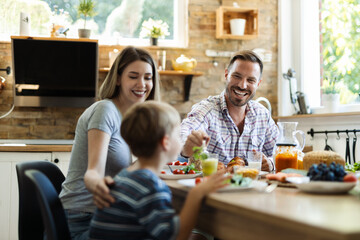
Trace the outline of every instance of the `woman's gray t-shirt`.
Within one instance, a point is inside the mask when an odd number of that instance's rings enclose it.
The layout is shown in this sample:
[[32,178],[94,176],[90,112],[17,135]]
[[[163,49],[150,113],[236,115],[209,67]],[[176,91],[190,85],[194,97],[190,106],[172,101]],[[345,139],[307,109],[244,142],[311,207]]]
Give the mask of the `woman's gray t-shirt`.
[[62,202],[64,209],[88,212],[94,212],[96,207],[93,201],[92,195],[86,188],[84,182],[84,177],[88,164],[88,131],[92,129],[98,129],[110,135],[110,142],[108,148],[105,172],[105,176],[109,176],[113,177],[121,170],[129,166],[131,162],[131,154],[128,146],[120,134],[120,130],[122,115],[116,106],[111,100],[105,99],[95,103],[85,110],[79,119],[76,127],[74,144],[72,150],[69,168],[66,179],[62,185],[62,190],[59,196]]

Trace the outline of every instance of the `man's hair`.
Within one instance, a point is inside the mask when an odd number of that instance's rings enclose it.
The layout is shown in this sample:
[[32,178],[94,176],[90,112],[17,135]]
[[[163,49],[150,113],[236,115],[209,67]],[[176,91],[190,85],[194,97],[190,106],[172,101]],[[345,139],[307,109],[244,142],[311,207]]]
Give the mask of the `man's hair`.
[[158,145],[162,138],[167,134],[171,134],[175,127],[180,124],[180,116],[176,109],[170,105],[166,103],[155,101],[147,101],[143,103],[136,104],[129,109],[124,116],[121,126],[121,134],[123,138],[129,146],[133,154],[137,157],[152,157]]
[[228,69],[230,69],[234,62],[237,60],[249,61],[254,63],[258,63],[260,67],[260,77],[261,77],[263,70],[263,65],[262,61],[258,55],[254,52],[250,50],[244,50],[234,54],[228,66]]
[[130,46],[124,48],[118,56],[111,67],[111,68],[100,88],[99,93],[99,98],[104,99],[108,98],[111,99],[119,96],[120,92],[120,88],[117,84],[118,77],[122,76],[123,72],[128,65],[136,61],[142,61],[147,63],[151,65],[153,75],[152,79],[153,83],[153,88],[150,93],[147,99],[150,100],[160,100],[160,85],[159,78],[155,63],[153,59],[150,54],[146,50]]

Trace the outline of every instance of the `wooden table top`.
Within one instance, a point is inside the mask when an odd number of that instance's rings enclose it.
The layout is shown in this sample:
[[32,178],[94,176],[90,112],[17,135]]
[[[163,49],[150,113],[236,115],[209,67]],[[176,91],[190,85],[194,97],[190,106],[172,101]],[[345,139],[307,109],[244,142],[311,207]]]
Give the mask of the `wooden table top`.
[[[304,193],[295,188],[284,188],[278,187],[275,191],[269,194],[260,192],[254,190],[237,192],[217,193],[213,193],[208,196],[204,202],[199,218],[197,227],[210,233],[222,239],[325,239],[360,239],[360,201],[359,197],[349,194],[339,195],[321,195]],[[181,185],[175,180],[167,180],[166,182],[173,193],[173,197],[174,207],[179,210],[187,192],[188,188]]]

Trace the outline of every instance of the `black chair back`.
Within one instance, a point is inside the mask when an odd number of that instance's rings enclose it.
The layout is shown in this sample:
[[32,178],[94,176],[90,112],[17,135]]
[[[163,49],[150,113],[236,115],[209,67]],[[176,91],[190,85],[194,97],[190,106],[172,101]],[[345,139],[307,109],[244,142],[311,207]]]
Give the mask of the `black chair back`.
[[58,194],[53,185],[47,176],[41,172],[37,170],[26,170],[25,174],[32,182],[36,190],[36,194],[39,202],[42,216],[45,228],[46,236],[47,240],[69,240],[71,239],[65,214],[62,204],[58,196]]
[[55,188],[57,193],[59,194],[61,190],[61,185],[65,178],[63,174],[59,168],[53,163],[46,161],[32,161],[28,162],[24,162],[16,164],[16,169],[18,181],[19,195],[19,227],[18,225],[19,240],[32,239],[43,239],[44,231],[44,227],[42,219],[40,207],[37,199],[36,192],[34,186],[28,177],[25,176],[25,171],[31,169],[35,169],[40,171],[46,175],[50,180]]

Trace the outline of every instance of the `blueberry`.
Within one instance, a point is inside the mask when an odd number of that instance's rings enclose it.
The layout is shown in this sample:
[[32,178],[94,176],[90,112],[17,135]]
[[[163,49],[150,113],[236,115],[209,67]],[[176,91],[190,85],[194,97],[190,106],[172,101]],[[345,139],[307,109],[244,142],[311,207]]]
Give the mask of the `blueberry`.
[[327,173],[327,175],[326,180],[330,181],[334,181],[335,177],[334,173],[330,171]]

